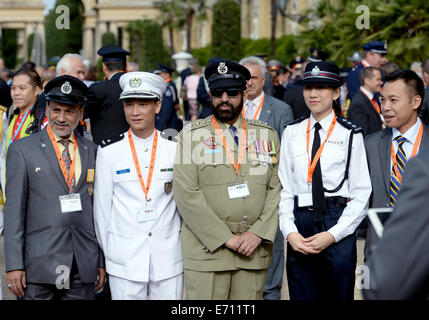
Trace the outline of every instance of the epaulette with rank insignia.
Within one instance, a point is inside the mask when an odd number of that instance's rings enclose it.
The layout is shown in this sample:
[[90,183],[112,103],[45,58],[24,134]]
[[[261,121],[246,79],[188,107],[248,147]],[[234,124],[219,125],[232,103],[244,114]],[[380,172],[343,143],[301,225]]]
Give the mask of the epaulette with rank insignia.
[[119,141],[123,139],[125,135],[122,133],[117,135],[116,135],[102,140],[100,146],[103,148],[114,143]]
[[359,133],[363,132],[363,129],[360,127],[353,124],[353,123],[346,119],[338,116],[337,118],[337,122],[344,126],[346,128],[353,131],[353,133]]
[[308,116],[304,116],[293,121],[287,124],[286,124],[285,128],[290,125],[298,124],[299,123],[309,118],[309,114]]
[[178,133],[177,130],[170,128],[171,129],[166,129],[161,132],[160,131],[160,136],[165,139],[171,141],[177,142]]
[[209,118],[203,119],[199,119],[195,121],[191,122],[191,130],[197,129],[208,125],[211,123],[211,117]]
[[257,125],[268,128],[275,130],[265,122],[260,120],[254,119],[249,119],[248,121],[250,124]]

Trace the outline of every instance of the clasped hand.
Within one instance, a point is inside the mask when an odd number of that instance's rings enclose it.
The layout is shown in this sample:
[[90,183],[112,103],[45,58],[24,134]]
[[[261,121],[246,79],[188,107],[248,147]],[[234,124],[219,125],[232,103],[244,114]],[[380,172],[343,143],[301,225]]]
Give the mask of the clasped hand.
[[253,258],[256,249],[260,244],[262,240],[260,237],[250,232],[246,231],[238,235],[233,235],[225,244],[226,247],[235,251],[250,258]]

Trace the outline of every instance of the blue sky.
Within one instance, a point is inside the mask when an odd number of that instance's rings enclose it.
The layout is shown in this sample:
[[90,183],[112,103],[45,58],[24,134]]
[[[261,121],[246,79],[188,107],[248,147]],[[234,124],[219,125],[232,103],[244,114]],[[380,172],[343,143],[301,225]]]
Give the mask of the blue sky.
[[45,16],[48,12],[48,11],[54,7],[56,0],[44,0],[44,2],[46,6],[45,11]]

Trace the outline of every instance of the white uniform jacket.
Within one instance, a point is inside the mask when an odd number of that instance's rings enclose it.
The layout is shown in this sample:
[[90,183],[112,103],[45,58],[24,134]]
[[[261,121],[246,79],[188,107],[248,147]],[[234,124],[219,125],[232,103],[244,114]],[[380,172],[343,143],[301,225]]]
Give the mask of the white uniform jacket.
[[[99,147],[96,164],[94,195],[94,205],[95,227],[97,238],[106,258],[106,269],[109,274],[133,281],[149,282],[149,270],[153,280],[158,281],[175,276],[183,272],[183,266],[180,241],[181,219],[173,198],[172,188],[173,174],[173,166],[176,150],[176,143],[162,138],[157,129],[158,141],[155,164],[152,179],[148,196],[151,200],[146,205],[144,192],[137,176],[128,137],[128,133],[124,133],[120,140],[104,147]],[[154,134],[150,138],[142,139],[132,134],[137,153],[144,182],[146,186],[151,158],[152,146]],[[138,222],[137,216],[138,212],[146,208],[153,208],[156,212],[156,216],[153,220]]]
[[[310,117],[288,125],[284,130],[281,143],[281,152],[279,164],[279,177],[283,187],[279,207],[279,226],[285,238],[292,232],[298,232],[295,222],[294,213],[294,197],[303,194],[309,194],[311,199],[311,184],[307,184],[308,170],[308,163],[314,137],[314,126],[316,121],[311,114]],[[328,230],[337,242],[353,233],[365,216],[369,197],[372,190],[362,133],[356,133],[353,139],[348,179],[344,183],[340,190],[334,193],[325,193],[325,197],[339,196],[350,199],[336,225]],[[348,151],[349,137],[355,127],[344,119],[338,119],[332,132],[326,143],[320,158],[320,163],[324,188],[328,190],[335,189],[341,182],[345,174]],[[320,133],[321,144],[325,140],[332,120],[335,115],[333,111],[331,114],[320,121],[321,127]],[[306,131],[309,120],[310,124],[309,155],[307,151]]]

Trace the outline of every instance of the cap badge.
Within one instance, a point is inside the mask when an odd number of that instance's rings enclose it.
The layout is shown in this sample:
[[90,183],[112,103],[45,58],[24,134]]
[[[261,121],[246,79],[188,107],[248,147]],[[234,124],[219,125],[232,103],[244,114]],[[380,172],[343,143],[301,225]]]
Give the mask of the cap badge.
[[228,68],[225,64],[225,62],[220,62],[218,67],[217,70],[219,74],[226,74],[228,72]]
[[132,78],[134,79],[130,79],[130,86],[134,88],[139,87],[141,84],[141,79],[137,78]]
[[313,56],[317,57],[318,55],[318,51],[316,50],[313,51]]
[[311,74],[314,76],[318,76],[320,73],[320,68],[319,70],[318,66],[316,66],[312,69]]
[[70,94],[72,92],[72,88],[71,84],[67,81],[63,83],[61,87],[61,92],[65,94]]
[[387,42],[385,40],[384,45],[384,49],[388,50],[387,49]]

